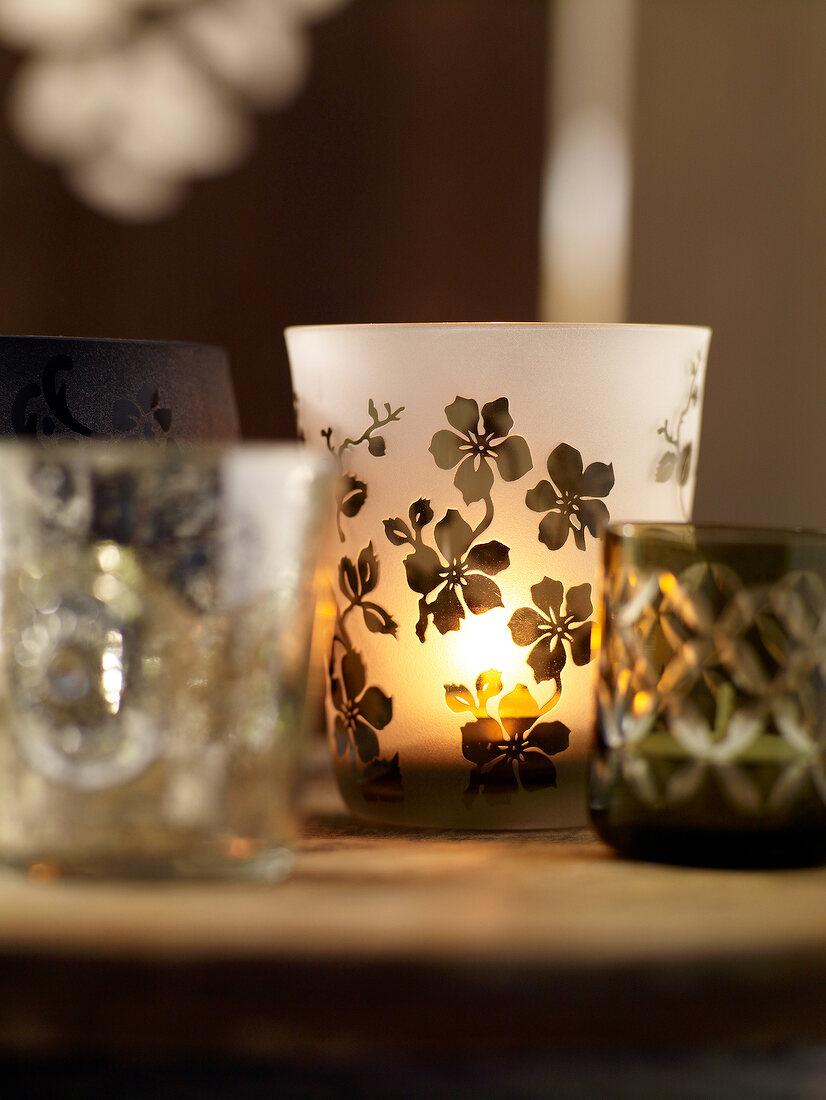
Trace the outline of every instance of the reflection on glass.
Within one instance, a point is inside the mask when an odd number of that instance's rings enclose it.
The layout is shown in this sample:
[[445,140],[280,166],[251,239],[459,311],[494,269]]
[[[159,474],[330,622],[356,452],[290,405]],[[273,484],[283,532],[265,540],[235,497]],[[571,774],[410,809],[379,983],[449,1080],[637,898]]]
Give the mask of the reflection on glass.
[[622,526],[610,529],[606,537],[602,647],[599,662],[597,744],[591,784],[591,809],[596,826],[608,842],[632,854],[703,861],[821,858],[826,849],[826,534],[694,528],[690,525]]
[[3,447],[0,485],[2,592],[0,680],[0,858],[16,864],[46,863],[69,872],[280,877],[289,867],[294,766],[302,722],[313,616],[314,561],[326,496],[326,466],[297,448],[273,446],[190,449],[85,444],[51,448]]

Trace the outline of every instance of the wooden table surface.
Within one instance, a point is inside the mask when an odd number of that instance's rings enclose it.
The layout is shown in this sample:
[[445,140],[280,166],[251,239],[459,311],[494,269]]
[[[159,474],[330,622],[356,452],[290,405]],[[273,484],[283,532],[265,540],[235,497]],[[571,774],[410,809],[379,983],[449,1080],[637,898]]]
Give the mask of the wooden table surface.
[[690,1046],[826,1042],[826,868],[759,871],[704,870],[620,861],[588,831],[516,834],[415,834],[374,829],[354,823],[325,787],[306,823],[294,872],[288,882],[266,886],[33,880],[9,871],[0,873],[0,1051],[220,1052],[268,1057],[353,1057],[501,1053],[523,1056],[552,1050],[656,1050]]

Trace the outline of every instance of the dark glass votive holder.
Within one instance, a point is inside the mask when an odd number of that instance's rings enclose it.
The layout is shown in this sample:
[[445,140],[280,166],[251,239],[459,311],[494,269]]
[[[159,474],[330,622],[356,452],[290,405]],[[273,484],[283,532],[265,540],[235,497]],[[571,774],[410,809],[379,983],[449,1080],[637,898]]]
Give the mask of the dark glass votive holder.
[[605,534],[602,623],[597,694],[596,741],[590,775],[590,805],[593,823],[602,838],[625,856],[708,865],[812,864],[826,859],[826,532],[628,523],[611,526]]
[[180,441],[234,441],[240,433],[227,352],[222,348],[204,344],[173,341],[29,336],[0,336],[0,436],[35,439],[44,444],[56,439],[113,438],[164,443]]

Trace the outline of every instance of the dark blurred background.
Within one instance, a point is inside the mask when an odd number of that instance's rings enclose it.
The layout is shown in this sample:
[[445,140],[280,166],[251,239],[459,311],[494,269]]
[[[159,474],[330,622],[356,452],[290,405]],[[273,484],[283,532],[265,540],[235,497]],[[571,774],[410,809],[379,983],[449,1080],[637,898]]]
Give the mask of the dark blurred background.
[[[222,178],[198,182],[179,212],[153,225],[118,224],[83,205],[66,190],[56,170],[29,157],[0,125],[0,288],[0,331],[184,339],[223,343],[230,351],[243,431],[247,437],[290,437],[294,427],[282,330],[287,324],[342,321],[527,320],[540,316],[540,210],[553,96],[555,5],[542,0],[354,0],[309,28],[312,61],[307,82],[290,106],[258,117],[258,142],[248,163]],[[826,458],[821,426],[826,395],[826,330],[821,316],[826,282],[826,137],[821,126],[826,107],[826,5],[809,0],[638,0],[633,54],[631,247],[625,320],[706,323],[714,327],[696,511],[699,517],[768,523],[826,524]],[[0,54],[0,83],[7,88],[20,58],[8,50]]]
[[[0,198],[7,213],[0,258],[0,327],[3,331],[203,340],[226,345],[230,352],[243,432],[258,437],[290,435],[294,427],[282,330],[290,323],[464,319],[530,319],[536,315],[539,189],[543,151],[547,5],[539,0],[357,0],[311,28],[312,63],[307,84],[290,108],[259,117],[257,145],[247,165],[223,178],[196,183],[180,211],[156,225],[120,225],[86,208],[68,193],[56,172],[24,155],[5,131],[0,148]],[[2,62],[7,78],[16,60],[7,53]]]

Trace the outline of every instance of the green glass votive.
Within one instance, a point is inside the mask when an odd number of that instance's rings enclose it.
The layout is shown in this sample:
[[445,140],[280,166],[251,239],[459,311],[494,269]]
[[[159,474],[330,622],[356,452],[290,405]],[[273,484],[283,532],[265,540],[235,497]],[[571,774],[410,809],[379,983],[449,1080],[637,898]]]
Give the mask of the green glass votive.
[[705,527],[686,524],[617,524],[605,535],[601,640],[597,689],[596,742],[590,776],[590,806],[594,827],[605,840],[625,855],[706,864],[813,863],[826,855],[826,532]]

